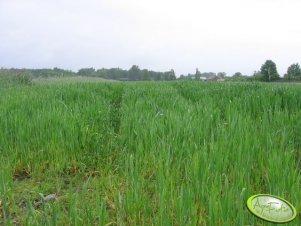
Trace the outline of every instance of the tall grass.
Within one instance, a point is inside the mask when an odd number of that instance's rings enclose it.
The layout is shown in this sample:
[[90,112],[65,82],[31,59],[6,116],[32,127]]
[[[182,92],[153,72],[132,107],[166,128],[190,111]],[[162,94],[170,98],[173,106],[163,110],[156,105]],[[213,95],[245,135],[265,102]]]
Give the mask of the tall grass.
[[[49,85],[43,83],[30,86],[20,86],[10,89],[0,89],[0,169],[1,223],[8,225],[62,225],[66,224],[75,225],[271,225],[256,218],[248,212],[245,205],[248,197],[258,193],[269,193],[286,198],[296,206],[299,212],[301,205],[300,175],[301,119],[301,91],[299,86],[278,84],[247,84],[188,82],[132,83],[98,83],[75,82],[63,84],[53,83]],[[57,198],[37,204],[42,196],[55,193]],[[291,225],[296,225],[301,223],[298,217]]]

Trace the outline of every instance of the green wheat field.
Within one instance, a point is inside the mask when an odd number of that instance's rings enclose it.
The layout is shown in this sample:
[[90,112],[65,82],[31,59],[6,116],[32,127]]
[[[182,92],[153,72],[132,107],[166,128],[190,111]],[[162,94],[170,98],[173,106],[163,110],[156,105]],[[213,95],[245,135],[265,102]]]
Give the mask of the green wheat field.
[[294,221],[285,225],[300,225],[301,191],[301,86],[297,84],[231,83],[187,81],[155,82],[110,82],[85,79],[53,79],[49,81],[34,81],[28,85],[2,81],[0,88],[0,225],[7,225],[148,225],[161,226],[204,225],[220,226],[243,225],[274,225],[258,219],[247,210],[246,201],[252,195],[266,193],[285,198],[296,207],[298,214]]

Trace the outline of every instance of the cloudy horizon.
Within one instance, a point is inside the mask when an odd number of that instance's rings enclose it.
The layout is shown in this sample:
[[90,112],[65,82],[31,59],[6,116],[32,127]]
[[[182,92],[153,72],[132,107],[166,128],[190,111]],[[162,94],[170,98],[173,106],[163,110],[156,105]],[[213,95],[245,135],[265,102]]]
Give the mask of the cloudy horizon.
[[89,67],[100,68],[111,68],[119,67],[127,70],[133,65],[157,71],[166,71],[174,68],[177,75],[190,73],[194,73],[196,68],[203,72],[225,72],[229,75],[239,72],[250,75],[261,67],[265,60],[270,59],[276,63],[279,73],[283,76],[289,66],[294,63],[301,62],[300,56],[301,50],[301,29],[299,15],[301,8],[301,2],[297,0],[230,0],[226,1],[218,0],[205,1],[189,0],[184,1],[174,0],[126,0],[85,0],[46,0],[42,1],[34,0],[0,0],[0,67],[31,68],[49,68],[58,67],[76,71],[81,68]]

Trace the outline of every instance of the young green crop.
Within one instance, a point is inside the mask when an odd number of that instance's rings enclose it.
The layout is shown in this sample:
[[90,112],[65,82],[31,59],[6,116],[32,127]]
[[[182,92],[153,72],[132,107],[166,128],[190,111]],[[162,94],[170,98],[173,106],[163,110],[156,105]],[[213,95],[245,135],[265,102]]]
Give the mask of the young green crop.
[[[299,85],[244,83],[224,83],[187,81],[181,82],[144,82],[122,83],[79,81],[69,82],[34,83],[30,86],[20,85],[0,88],[0,223],[9,225],[193,225],[269,225],[250,214],[246,207],[246,201],[251,195],[259,193],[270,193],[287,199],[300,210],[300,193],[301,101],[301,90]],[[41,198],[54,193],[53,199],[46,201]],[[300,219],[296,219],[293,224],[301,224]]]

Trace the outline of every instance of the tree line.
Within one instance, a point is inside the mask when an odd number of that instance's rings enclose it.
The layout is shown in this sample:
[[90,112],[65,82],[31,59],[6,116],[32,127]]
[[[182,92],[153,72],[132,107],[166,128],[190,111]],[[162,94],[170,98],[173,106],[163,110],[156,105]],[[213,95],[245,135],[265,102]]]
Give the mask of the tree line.
[[118,68],[104,69],[106,68],[99,69],[97,70],[93,68],[86,68],[80,69],[77,73],[78,75],[83,76],[87,76],[98,77],[108,79],[117,80],[140,81],[138,80],[146,81],[155,80],[153,81],[164,80],[175,80],[176,76],[174,71],[172,68],[170,71],[164,72],[158,72],[145,69],[141,70],[137,65],[133,65],[129,70],[126,70]]
[[172,68],[170,71],[162,72],[158,72],[150,70],[144,69],[140,69],[137,65],[133,65],[129,70],[125,70],[120,68],[112,68],[108,69],[104,68],[100,69],[88,68],[83,68],[75,72],[58,68],[48,69],[17,69],[13,68],[9,69],[1,68],[0,71],[0,75],[8,75],[20,77],[20,76],[25,77],[23,76],[29,77],[31,76],[36,78],[37,77],[45,78],[52,77],[63,77],[80,76],[97,77],[106,79],[128,81],[140,81],[138,80],[147,81],[172,80],[176,80],[176,76],[174,71]]
[[187,80],[196,80],[221,78],[230,81],[262,81],[266,82],[281,81],[301,81],[301,69],[299,64],[295,63],[289,66],[283,78],[281,78],[277,70],[276,64],[271,60],[267,60],[261,67],[259,71],[255,71],[252,75],[244,75],[239,72],[237,72],[231,76],[227,76],[225,72],[213,73],[215,72],[200,72],[198,68],[194,74],[181,75],[177,78],[173,69],[165,72],[160,72],[144,69],[140,69],[137,65],[133,65],[128,71],[120,68],[112,68],[108,69],[104,68],[100,69],[90,68],[83,68],[78,70],[78,72],[58,68],[48,69],[18,69],[10,68],[12,69],[0,68],[0,76],[11,76],[23,81],[30,80],[31,77],[40,77],[44,78],[51,77],[65,77],[80,76],[97,77],[106,79],[126,81],[151,81],[174,80],[178,79]]
[[52,69],[27,69],[23,69],[9,68],[11,69],[1,68],[0,71],[0,75],[4,76],[7,75],[15,76],[22,75],[26,76],[24,75],[35,77],[41,77],[45,78],[50,77],[67,77],[74,76],[77,74],[76,73],[70,70],[61,69],[56,67]]
[[259,71],[255,71],[252,76],[247,76],[243,75],[239,72],[237,72],[232,76],[232,80],[236,80],[257,81],[272,82],[275,81],[301,81],[301,69],[299,63],[294,63],[289,66],[286,73],[285,73],[283,78],[281,78],[277,70],[277,67],[275,63],[271,60],[266,60],[266,61],[261,67]]
[[271,60],[266,60],[264,64],[263,63],[259,71],[255,71],[252,75],[244,75],[240,72],[236,72],[231,76],[227,76],[225,72],[213,73],[215,72],[207,72],[201,73],[197,68],[195,74],[180,75],[179,79],[186,80],[200,80],[203,78],[209,79],[209,80],[213,78],[219,79],[224,79],[228,81],[261,81],[265,82],[284,81],[301,81],[301,69],[299,64],[295,63],[289,66],[283,78],[278,73],[276,64]]

